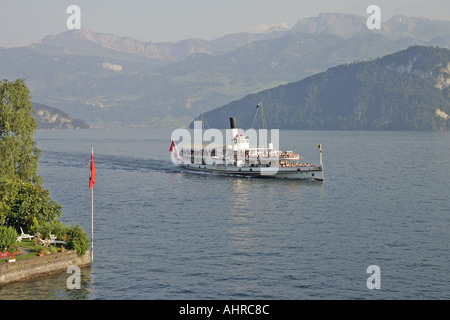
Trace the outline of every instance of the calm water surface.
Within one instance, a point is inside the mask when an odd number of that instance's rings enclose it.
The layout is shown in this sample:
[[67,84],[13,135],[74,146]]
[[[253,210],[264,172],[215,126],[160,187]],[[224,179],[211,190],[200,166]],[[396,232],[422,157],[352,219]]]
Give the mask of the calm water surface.
[[[297,150],[309,162],[319,162],[317,146],[321,142],[324,152],[325,182],[318,182],[247,178],[188,173],[173,167],[168,153],[171,131],[144,128],[54,131],[37,130],[37,141],[42,153],[39,170],[53,199],[64,206],[62,220],[70,224],[80,224],[90,235],[90,214],[91,194],[88,186],[90,149],[93,143],[97,176],[94,192],[95,209],[94,230],[94,264],[82,271],[82,289],[68,290],[65,284],[69,275],[63,274],[0,288],[0,299],[382,299],[450,299],[449,235],[450,217],[450,132],[343,132],[321,131],[280,131],[280,148]],[[381,290],[369,290],[366,285],[369,265],[378,265],[381,270]]]

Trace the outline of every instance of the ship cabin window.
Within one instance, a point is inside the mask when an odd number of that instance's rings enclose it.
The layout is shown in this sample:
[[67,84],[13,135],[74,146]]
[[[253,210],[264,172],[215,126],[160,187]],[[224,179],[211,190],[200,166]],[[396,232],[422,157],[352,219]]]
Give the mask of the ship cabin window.
[[241,143],[249,144],[247,143],[249,143],[249,139],[248,138],[238,137],[236,138],[234,138],[234,144]]

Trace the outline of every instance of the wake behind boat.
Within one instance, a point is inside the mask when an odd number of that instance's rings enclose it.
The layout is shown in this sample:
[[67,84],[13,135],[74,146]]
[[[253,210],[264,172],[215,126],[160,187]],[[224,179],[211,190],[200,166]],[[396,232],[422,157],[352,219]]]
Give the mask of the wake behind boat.
[[222,144],[191,144],[183,145],[180,155],[173,140],[169,150],[172,152],[172,159],[176,165],[191,171],[195,171],[246,176],[267,177],[291,179],[305,179],[323,181],[324,177],[323,171],[322,152],[322,148],[320,143],[318,147],[320,151],[320,164],[318,165],[303,162],[299,154],[293,151],[285,151],[275,150],[272,143],[262,146],[256,148],[250,147],[249,138],[239,133],[236,124],[236,120],[233,116],[230,120],[231,134],[233,138],[233,143],[221,145]]

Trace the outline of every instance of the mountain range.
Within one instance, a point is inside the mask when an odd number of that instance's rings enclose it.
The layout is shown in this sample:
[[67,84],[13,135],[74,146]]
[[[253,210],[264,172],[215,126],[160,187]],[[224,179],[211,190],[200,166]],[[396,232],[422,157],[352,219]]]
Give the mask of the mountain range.
[[228,118],[235,117],[239,120],[239,128],[261,128],[263,116],[266,128],[339,130],[450,130],[450,50],[444,48],[420,46],[413,46],[407,49],[374,60],[340,65],[302,80],[252,94],[214,110],[204,113],[201,118],[212,128],[229,128]]
[[350,14],[324,13],[314,17],[301,19],[290,29],[280,27],[261,33],[230,34],[214,40],[189,39],[173,43],[144,42],[126,37],[97,33],[87,29],[75,30],[45,37],[40,41],[29,46],[5,49],[0,47],[0,78],[10,79],[25,78],[35,101],[58,108],[77,118],[82,118],[95,126],[107,123],[160,125],[165,126],[185,126],[200,113],[216,109],[250,94],[300,80],[338,65],[373,59],[402,50],[414,45],[439,46],[448,49],[450,45],[450,21],[440,21],[413,17],[395,16],[382,24],[382,30],[367,30],[366,17]]

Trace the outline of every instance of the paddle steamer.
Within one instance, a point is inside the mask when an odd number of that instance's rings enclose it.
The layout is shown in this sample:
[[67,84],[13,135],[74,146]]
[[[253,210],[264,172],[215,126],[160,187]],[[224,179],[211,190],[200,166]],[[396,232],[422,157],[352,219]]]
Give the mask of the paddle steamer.
[[285,151],[275,150],[272,143],[262,146],[256,148],[250,147],[249,138],[239,133],[236,124],[236,120],[233,116],[230,120],[231,133],[233,138],[233,143],[222,145],[205,144],[199,145],[192,144],[184,145],[179,153],[173,140],[170,149],[173,154],[172,160],[179,166],[187,170],[200,172],[204,172],[233,175],[295,179],[305,179],[323,181],[324,175],[322,157],[322,145],[318,145],[320,153],[320,161],[319,165],[303,162],[299,154],[293,151]]

